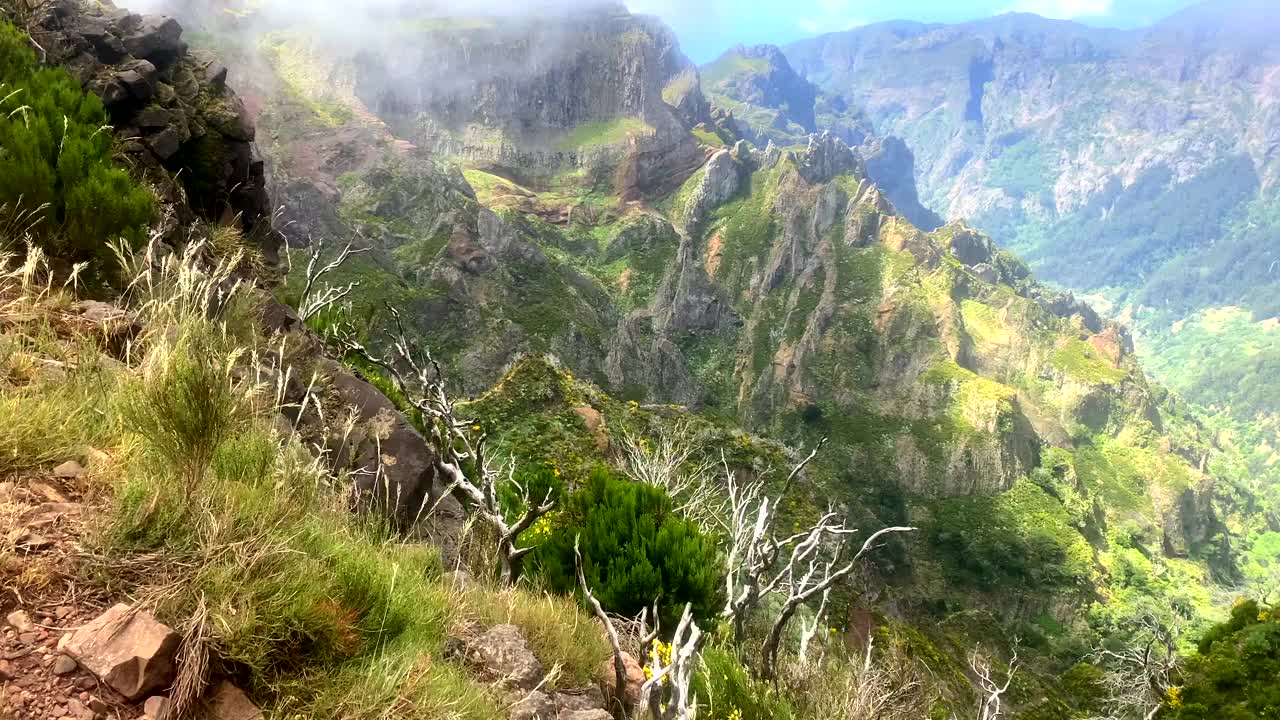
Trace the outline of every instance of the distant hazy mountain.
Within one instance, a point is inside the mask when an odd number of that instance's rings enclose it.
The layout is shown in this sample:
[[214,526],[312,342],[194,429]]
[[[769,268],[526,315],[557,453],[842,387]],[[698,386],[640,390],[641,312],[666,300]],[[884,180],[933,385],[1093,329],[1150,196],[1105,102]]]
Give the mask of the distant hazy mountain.
[[1228,407],[1243,419],[1280,409],[1280,271],[1280,104],[1280,12],[1274,2],[1242,0],[1199,4],[1144,30],[1106,30],[1024,14],[1009,14],[961,25],[883,23],[803,41],[785,49],[792,66],[825,92],[865,111],[876,133],[901,136],[915,153],[920,191],[926,205],[949,219],[966,218],[1027,258],[1040,276],[1074,289],[1103,295],[1146,336],[1141,348],[1159,375],[1198,401]]

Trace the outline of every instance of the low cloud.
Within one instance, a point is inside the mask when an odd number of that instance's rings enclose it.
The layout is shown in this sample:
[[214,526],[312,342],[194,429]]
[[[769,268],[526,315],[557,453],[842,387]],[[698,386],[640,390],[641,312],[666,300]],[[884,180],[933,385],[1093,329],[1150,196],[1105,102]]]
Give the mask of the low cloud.
[[1033,13],[1044,17],[1058,19],[1072,19],[1084,17],[1102,17],[1110,14],[1114,8],[1114,0],[1020,0],[1015,5],[1006,8],[1004,12],[1024,12]]

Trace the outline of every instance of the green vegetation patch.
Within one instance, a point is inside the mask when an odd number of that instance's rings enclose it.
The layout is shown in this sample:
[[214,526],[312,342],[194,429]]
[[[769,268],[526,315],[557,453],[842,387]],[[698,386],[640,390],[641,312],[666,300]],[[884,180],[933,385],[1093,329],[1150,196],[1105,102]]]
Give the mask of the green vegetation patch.
[[13,237],[0,238],[0,246],[30,232],[48,254],[70,261],[111,258],[108,243],[123,239],[135,245],[143,239],[153,206],[153,197],[113,162],[113,135],[106,112],[98,97],[82,90],[79,84],[62,68],[40,68],[27,35],[0,18],[0,149],[0,230]]
[[1036,196],[1050,191],[1057,179],[1057,161],[1052,150],[1031,139],[1024,139],[1003,149],[999,155],[987,164],[986,182],[989,186],[1006,190],[1017,197]]
[[654,127],[638,117],[623,116],[604,121],[594,121],[581,124],[570,131],[555,144],[560,151],[615,145],[625,142],[630,136],[651,136],[656,132]]
[[1127,371],[1113,366],[1088,343],[1078,339],[1070,339],[1057,348],[1051,358],[1052,365],[1072,379],[1094,385],[1110,385],[1120,383],[1128,377]]
[[749,58],[736,51],[729,51],[713,62],[700,68],[700,75],[704,84],[711,86],[717,85],[739,74],[749,73],[754,74],[768,74],[772,67],[766,58]]
[[589,586],[606,610],[624,617],[638,617],[642,610],[658,606],[663,627],[675,627],[686,603],[691,603],[694,616],[704,623],[717,616],[724,602],[721,592],[724,569],[714,539],[703,534],[696,524],[679,516],[673,501],[662,489],[647,484],[632,482],[605,469],[596,469],[549,521],[549,533],[530,557],[530,568],[557,592],[570,595],[580,591],[576,576],[575,545],[580,547],[583,570]]
[[959,498],[932,502],[933,522],[928,530],[932,546],[942,555],[944,571],[949,581],[967,587],[995,590],[1000,588],[1033,589],[1040,592],[1059,591],[1083,591],[1092,585],[1094,554],[1088,542],[1071,525],[1069,515],[1060,502],[1034,483],[1023,480],[1008,491],[997,495]]

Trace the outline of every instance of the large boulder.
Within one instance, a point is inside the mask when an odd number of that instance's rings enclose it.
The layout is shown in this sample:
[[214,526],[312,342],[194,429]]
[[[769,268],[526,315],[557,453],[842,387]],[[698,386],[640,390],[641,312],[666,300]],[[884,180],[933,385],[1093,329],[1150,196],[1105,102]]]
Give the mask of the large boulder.
[[160,623],[149,613],[134,609],[124,604],[117,604],[94,620],[62,638],[59,643],[59,650],[77,661],[82,666],[129,700],[138,701],[148,696],[152,691],[166,687],[173,681],[176,672],[175,657],[181,638],[170,628]]
[[331,437],[329,445],[336,449],[333,460],[335,467],[350,470],[363,503],[370,505],[389,515],[402,532],[414,530],[429,508],[436,507],[432,522],[443,536],[450,536],[449,527],[462,519],[462,509],[453,498],[440,498],[443,489],[438,481],[435,466],[436,456],[423,437],[405,418],[382,392],[335,361],[323,357],[318,362],[318,368],[342,406],[353,409],[359,422],[358,432],[353,436]]

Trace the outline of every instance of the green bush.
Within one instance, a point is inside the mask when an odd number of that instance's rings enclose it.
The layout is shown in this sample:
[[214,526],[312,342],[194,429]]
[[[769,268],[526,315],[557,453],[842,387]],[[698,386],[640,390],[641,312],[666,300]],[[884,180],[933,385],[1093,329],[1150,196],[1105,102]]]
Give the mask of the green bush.
[[1165,720],[1271,720],[1280,716],[1280,624],[1280,614],[1273,609],[1263,609],[1254,600],[1236,603],[1229,621],[1213,628],[1202,637],[1196,655],[1187,660],[1179,686],[1167,693],[1164,711],[1158,716]]
[[106,252],[108,242],[121,237],[138,242],[151,215],[152,196],[132,180],[126,172],[112,164],[112,137],[106,112],[98,97],[84,92],[70,75],[61,69],[39,69],[26,35],[7,22],[0,21],[0,149],[0,204],[29,211],[43,207],[44,220],[33,231],[51,255],[77,261],[90,259]]
[[697,526],[676,514],[673,500],[658,488],[621,479],[605,469],[595,469],[583,487],[568,497],[545,538],[531,557],[531,567],[555,591],[569,594],[577,591],[574,551],[575,539],[580,537],[584,571],[590,587],[607,611],[633,618],[655,602],[660,606],[664,627],[672,629],[685,603],[691,603],[696,618],[709,619],[719,610],[722,563],[712,539],[703,535]]

